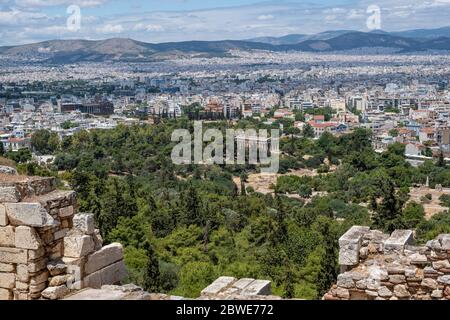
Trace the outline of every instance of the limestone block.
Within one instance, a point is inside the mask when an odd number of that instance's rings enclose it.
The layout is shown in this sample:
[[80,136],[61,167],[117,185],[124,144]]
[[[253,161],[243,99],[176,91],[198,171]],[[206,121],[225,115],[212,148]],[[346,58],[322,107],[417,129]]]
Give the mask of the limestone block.
[[0,226],[4,226],[8,225],[8,218],[7,218],[5,206],[2,204],[0,204]]
[[15,270],[14,266],[15,265],[11,264],[0,263],[0,272],[5,272],[9,273],[10,272],[14,272]]
[[7,227],[0,227],[0,246],[5,247],[14,247],[15,237],[14,227],[10,226],[5,226]]
[[28,255],[27,250],[23,249],[12,248],[0,247],[0,261],[3,263],[22,263],[26,264],[28,260]]
[[262,280],[255,280],[240,293],[244,296],[248,296],[265,295],[270,295],[271,293],[271,283],[270,281]]
[[438,237],[438,238],[441,244],[442,251],[443,250],[445,250],[450,251],[450,234],[443,234]]
[[58,221],[53,219],[47,212],[45,208],[41,204],[37,203],[6,203],[5,206],[8,217],[10,224],[17,226],[43,227],[54,226],[58,225]]
[[350,289],[355,287],[355,283],[352,277],[351,273],[347,273],[349,272],[341,274],[340,274],[337,279],[337,283],[338,287],[347,288],[345,289]]
[[12,300],[13,298],[13,296],[12,291],[8,290],[9,289],[0,288],[0,301],[8,300]]
[[13,289],[15,286],[15,274],[13,273],[0,273],[0,288],[9,289]]
[[232,277],[221,277],[216,280],[210,285],[201,292],[202,295],[216,295],[222,291],[223,291],[229,287],[234,283],[238,280],[237,279]]
[[11,175],[17,175],[18,173],[16,169],[12,167],[6,166],[0,166],[0,173]]
[[70,217],[74,215],[75,211],[73,206],[67,206],[69,207],[60,208],[59,213],[59,217],[64,218]]
[[112,244],[104,247],[98,251],[92,254],[87,257],[87,261],[85,265],[85,274],[90,274],[101,269],[118,261],[123,259],[123,248],[121,244],[117,243]]
[[83,234],[90,235],[94,233],[95,232],[94,219],[94,215],[92,214],[87,214],[83,213],[85,214],[78,214],[74,216],[73,221],[73,228],[83,233]]
[[438,289],[437,289],[433,291],[431,295],[431,297],[437,299],[441,299],[443,296],[443,291]]
[[15,186],[0,186],[0,202],[7,203],[15,203],[20,201],[20,195],[18,191]]
[[243,290],[244,289],[248,286],[253,282],[255,281],[255,279],[249,278],[245,278],[241,279],[232,284],[232,287],[239,290]]
[[418,253],[416,253],[410,256],[411,262],[411,264],[416,265],[420,265],[427,264],[428,262],[428,260],[426,256]]
[[28,266],[24,264],[21,264],[17,265],[17,271],[16,276],[18,281],[25,282],[29,282],[29,277]]
[[378,290],[378,295],[383,298],[389,298],[393,296],[393,295],[392,291],[387,288],[387,287],[384,286],[382,287]]
[[443,275],[445,276],[438,277],[437,281],[442,284],[449,285],[450,285],[450,275]]
[[336,291],[337,297],[339,297],[339,298],[347,300],[350,299],[350,294],[348,289],[340,288],[339,287]]
[[43,298],[51,300],[56,300],[61,299],[69,293],[69,289],[65,285],[61,285],[61,286],[54,287],[50,287],[44,290],[41,294]]
[[35,250],[39,249],[41,247],[42,243],[39,237],[39,236],[33,228],[25,226],[18,226],[17,228],[16,226],[15,247],[17,248]]
[[422,283],[421,281],[421,286],[429,289],[433,290],[437,289],[438,285],[437,281],[433,279],[427,278],[425,279],[423,279]]
[[85,277],[83,281],[85,287],[96,288],[100,288],[104,285],[110,284],[114,284],[118,283],[123,280],[126,276],[126,269],[123,260],[111,265],[103,269],[93,273]]
[[384,250],[387,251],[403,251],[406,245],[411,244],[412,244],[414,239],[413,236],[413,231],[409,230],[395,230],[391,235],[389,239],[387,239],[384,245]]
[[436,261],[432,263],[433,268],[437,270],[444,269],[450,269],[450,261],[448,260],[439,260],[441,261]]
[[359,264],[359,255],[361,247],[362,239],[365,234],[370,231],[369,227],[354,226],[343,235],[339,240],[340,251],[339,252],[339,264],[343,266],[353,266]]
[[92,237],[86,235],[82,236],[78,235],[71,235],[64,238],[64,257],[78,258],[86,256],[94,251],[95,244]]
[[408,298],[411,296],[405,285],[396,285],[394,288],[394,293],[397,298]]

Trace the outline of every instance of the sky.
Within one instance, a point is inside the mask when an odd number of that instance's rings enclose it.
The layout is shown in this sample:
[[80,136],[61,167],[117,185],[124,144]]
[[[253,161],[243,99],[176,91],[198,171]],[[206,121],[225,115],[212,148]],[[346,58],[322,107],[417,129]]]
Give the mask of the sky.
[[55,39],[89,39],[94,40],[120,37],[155,43],[176,41],[203,40],[246,39],[264,36],[281,36],[289,34],[311,34],[331,30],[350,30],[369,31],[368,19],[373,17],[374,11],[368,12],[368,8],[379,8],[379,28],[388,31],[396,31],[421,28],[434,28],[450,26],[450,0],[283,0],[272,1],[250,0],[0,0],[0,45],[15,45]]

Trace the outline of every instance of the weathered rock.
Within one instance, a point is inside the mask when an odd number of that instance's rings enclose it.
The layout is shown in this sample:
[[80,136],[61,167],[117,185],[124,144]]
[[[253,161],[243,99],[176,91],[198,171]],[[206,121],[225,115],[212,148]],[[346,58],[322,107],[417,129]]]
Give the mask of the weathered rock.
[[350,273],[343,273],[338,276],[337,283],[338,286],[343,288],[350,289],[355,287],[355,283]]
[[378,290],[378,294],[379,296],[384,298],[388,298],[392,297],[393,294],[392,291],[387,288],[387,287],[384,286],[382,287]]
[[78,214],[74,216],[73,221],[73,225],[74,229],[78,230],[84,234],[89,235],[93,234],[95,232],[94,219],[94,215],[92,214],[88,214],[82,213],[84,214]]
[[69,289],[64,285],[60,285],[62,286],[53,287],[49,287],[43,291],[42,292],[42,297],[46,299],[53,300],[58,300],[63,298],[69,293]]
[[52,218],[41,204],[35,203],[25,203],[6,203],[5,206],[8,217],[10,224],[17,226],[44,227],[49,227],[57,225],[57,221]]
[[437,289],[433,291],[431,295],[432,298],[437,299],[441,299],[443,296],[443,291],[439,289]]
[[56,261],[52,261],[47,264],[47,268],[51,276],[57,276],[62,274],[66,272],[67,268],[67,265],[61,262]]
[[71,275],[58,275],[60,276],[55,276],[51,278],[48,285],[50,286],[48,287],[57,287],[62,285],[66,285],[67,283],[70,279]]
[[450,269],[450,264],[449,260],[439,260],[441,261],[436,261],[432,263],[434,269],[438,270],[443,269]]
[[5,226],[7,227],[0,227],[0,246],[3,247],[14,247],[15,239],[15,234],[14,227],[10,226]]
[[223,291],[229,287],[234,283],[238,280],[237,279],[232,277],[221,277],[217,279],[210,285],[201,292],[202,295],[216,295],[220,292]]
[[271,294],[271,283],[270,281],[262,280],[256,280],[242,290],[241,295],[246,296],[269,295]]
[[391,275],[389,278],[389,282],[391,282],[393,284],[401,284],[406,282],[406,277],[402,275]]
[[336,291],[337,296],[342,299],[348,299],[350,298],[350,294],[348,289],[340,288],[339,287]]
[[18,174],[16,169],[12,167],[6,166],[0,166],[0,174],[16,175]]
[[424,279],[423,280],[421,283],[421,286],[429,289],[434,290],[438,288],[438,284],[436,280],[428,278]]
[[426,256],[418,253],[417,253],[410,256],[411,262],[411,264],[416,265],[423,265],[428,263],[428,260]]
[[407,298],[409,298],[411,295],[407,289],[408,288],[404,285],[396,285],[394,288],[394,292],[395,296],[402,299]]
[[450,285],[450,275],[443,275],[445,276],[438,277],[437,281],[442,284],[449,285]]
[[98,251],[92,254],[87,257],[87,261],[85,265],[85,273],[90,274],[101,269],[118,261],[123,259],[123,248],[121,244],[117,243],[112,244],[104,247]]
[[78,258],[86,256],[94,251],[95,245],[92,237],[86,235],[82,236],[78,235],[69,235],[64,238],[64,256],[67,257]]
[[5,203],[15,203],[20,201],[21,200],[20,195],[16,187],[12,186],[0,186],[0,202]]
[[16,226],[15,247],[17,248],[34,250],[38,250],[41,247],[42,243],[39,237],[39,236],[33,228],[25,226],[18,226],[17,228]]
[[60,208],[59,213],[59,215],[61,218],[65,218],[73,216],[75,212],[73,206],[67,206],[69,207]]
[[30,281],[30,285],[36,285],[34,286],[44,283],[46,283],[48,279],[48,275],[49,275],[48,271],[44,271],[32,277],[31,277]]

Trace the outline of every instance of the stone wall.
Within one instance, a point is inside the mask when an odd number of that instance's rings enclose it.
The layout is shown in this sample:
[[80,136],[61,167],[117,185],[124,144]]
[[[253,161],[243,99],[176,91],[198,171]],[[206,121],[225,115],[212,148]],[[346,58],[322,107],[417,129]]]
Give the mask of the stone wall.
[[336,283],[324,297],[325,300],[450,300],[450,234],[444,234],[429,242],[424,246],[414,246],[414,232],[409,230],[398,230],[389,235],[376,230],[371,230],[367,227],[353,226],[339,241],[340,248],[339,257],[339,262],[341,266],[341,272]]
[[92,214],[78,213],[75,191],[57,191],[55,178],[25,177],[0,173],[0,300],[58,299],[73,291],[88,287],[99,288],[104,285],[119,283],[126,275],[121,244],[113,244],[103,247],[99,231],[94,228],[94,218]]

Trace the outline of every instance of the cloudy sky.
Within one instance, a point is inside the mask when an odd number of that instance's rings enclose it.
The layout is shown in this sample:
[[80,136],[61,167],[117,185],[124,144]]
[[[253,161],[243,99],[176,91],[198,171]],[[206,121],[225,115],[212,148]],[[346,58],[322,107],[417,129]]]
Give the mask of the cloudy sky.
[[[389,31],[394,31],[419,28],[436,28],[450,25],[450,0],[280,0],[276,1],[246,0],[0,0],[0,45],[10,45],[28,43],[52,39],[102,39],[116,37],[127,37],[148,42],[161,42],[191,40],[245,39],[262,36],[279,36],[294,33],[309,34],[329,30],[346,29],[368,31],[367,21],[371,13],[366,12],[369,6],[376,5],[381,9],[381,29]],[[78,8],[81,16],[78,20]]]

